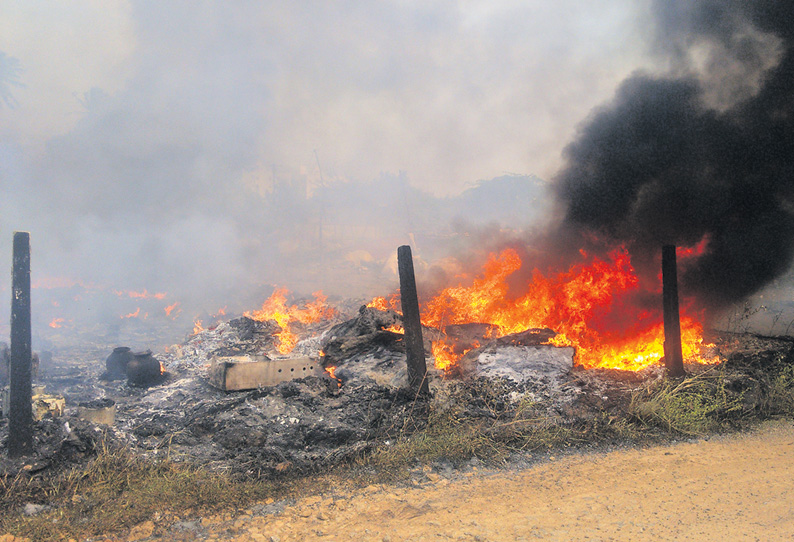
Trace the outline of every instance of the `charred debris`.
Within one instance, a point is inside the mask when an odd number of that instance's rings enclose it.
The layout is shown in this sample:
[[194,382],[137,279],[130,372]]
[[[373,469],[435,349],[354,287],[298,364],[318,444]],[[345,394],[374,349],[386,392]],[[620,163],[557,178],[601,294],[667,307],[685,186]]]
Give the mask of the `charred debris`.
[[[453,372],[428,371],[429,395],[409,388],[403,334],[390,330],[403,323],[400,313],[363,306],[352,318],[337,317],[302,329],[304,337],[288,358],[276,353],[278,326],[244,317],[221,322],[156,355],[123,347],[112,349],[97,347],[58,352],[43,359],[38,378],[49,394],[63,396],[66,407],[63,413],[47,413],[34,423],[33,456],[6,460],[9,424],[4,416],[0,426],[3,453],[2,468],[6,474],[25,467],[33,476],[91,458],[101,443],[124,447],[150,458],[164,457],[197,463],[244,477],[256,477],[317,472],[363,456],[377,447],[424,429],[440,411],[453,412],[459,422],[510,424],[511,420],[530,415],[533,425],[573,427],[599,420],[630,417],[632,395],[650,383],[662,381],[665,371],[657,365],[638,373],[614,370],[586,370],[576,367],[574,348],[550,346],[551,330],[532,330],[487,341],[467,352]],[[732,368],[728,391],[745,404],[745,412],[756,408],[771,386],[769,364],[792,364],[791,341],[732,335],[720,342],[722,366]],[[272,364],[306,357],[315,363],[310,373],[241,391],[226,392],[211,384],[212,364],[231,357],[260,356],[264,351]],[[449,326],[445,332],[464,350],[483,336],[486,325]],[[424,328],[425,355],[431,360],[430,343],[437,330]],[[703,366],[689,371],[713,370]]]

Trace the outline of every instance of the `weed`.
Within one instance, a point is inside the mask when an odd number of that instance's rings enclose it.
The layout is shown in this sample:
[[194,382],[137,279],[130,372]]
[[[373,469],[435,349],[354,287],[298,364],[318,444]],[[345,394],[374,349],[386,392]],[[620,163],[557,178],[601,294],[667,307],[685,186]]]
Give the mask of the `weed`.
[[794,365],[781,365],[772,376],[769,390],[765,402],[763,406],[763,410],[770,415],[777,415],[794,416]]
[[720,369],[713,369],[684,379],[679,382],[667,379],[638,391],[632,397],[628,412],[645,424],[660,426],[669,431],[686,435],[696,436],[723,429],[738,418],[742,409],[741,394],[734,393],[726,388],[724,371]]

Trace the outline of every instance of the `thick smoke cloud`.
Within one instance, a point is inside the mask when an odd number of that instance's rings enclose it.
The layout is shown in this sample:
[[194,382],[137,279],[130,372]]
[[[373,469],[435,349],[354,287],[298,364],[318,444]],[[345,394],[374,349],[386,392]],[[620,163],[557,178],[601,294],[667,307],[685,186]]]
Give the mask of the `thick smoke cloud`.
[[629,243],[633,254],[648,263],[665,243],[689,247],[706,238],[706,251],[683,275],[684,293],[695,295],[703,306],[718,310],[753,293],[788,269],[794,258],[794,22],[794,4],[786,1],[702,1],[694,2],[656,2],[654,10],[659,22],[659,42],[671,68],[671,75],[657,76],[637,73],[621,84],[612,102],[593,111],[565,152],[566,165],[558,175],[557,193],[566,206],[565,227],[594,232],[614,241]]

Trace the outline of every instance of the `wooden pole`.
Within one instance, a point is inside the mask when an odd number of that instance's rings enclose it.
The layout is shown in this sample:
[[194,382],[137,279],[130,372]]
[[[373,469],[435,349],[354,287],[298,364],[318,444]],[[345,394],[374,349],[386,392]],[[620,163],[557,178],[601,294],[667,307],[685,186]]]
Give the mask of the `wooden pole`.
[[429,393],[426,364],[419,309],[418,298],[411,249],[408,245],[398,247],[398,266],[400,282],[400,293],[403,316],[404,339],[407,359],[409,386],[421,393]]
[[676,253],[676,245],[663,245],[662,250],[663,302],[664,322],[664,353],[665,365],[669,376],[680,377],[686,374],[683,365],[680,324]]
[[33,450],[32,401],[32,377],[31,373],[32,353],[30,277],[30,237],[28,232],[15,232],[13,239],[12,300],[11,312],[10,383],[8,457],[18,457],[30,454]]

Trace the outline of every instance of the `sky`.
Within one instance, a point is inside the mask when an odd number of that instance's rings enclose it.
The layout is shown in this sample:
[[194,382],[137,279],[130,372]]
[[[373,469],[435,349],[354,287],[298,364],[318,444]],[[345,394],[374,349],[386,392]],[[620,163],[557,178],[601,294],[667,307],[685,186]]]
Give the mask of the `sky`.
[[[319,220],[320,231],[343,222],[320,202],[324,190],[374,183],[401,185],[401,195],[437,201],[458,197],[478,182],[510,174],[550,180],[561,166],[563,150],[594,108],[612,97],[623,80],[639,70],[651,74],[668,68],[653,38],[650,3],[636,0],[483,1],[433,2],[422,1],[250,2],[112,0],[80,1],[0,0],[0,214],[0,267],[10,269],[12,231],[30,230],[33,249],[33,281],[77,281],[111,290],[167,292],[167,302],[219,304],[239,285],[270,284],[301,273],[284,271],[298,261],[299,239],[313,237],[310,225]],[[320,239],[319,247],[329,260],[347,257],[357,247]],[[405,219],[390,243],[413,242]],[[305,294],[313,290],[311,276],[300,283]],[[369,246],[363,251],[379,262],[377,250]],[[353,227],[348,219],[340,229],[349,233]],[[356,214],[352,196],[346,214]],[[283,221],[295,223],[285,234]]]

